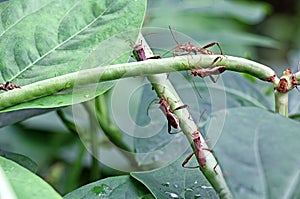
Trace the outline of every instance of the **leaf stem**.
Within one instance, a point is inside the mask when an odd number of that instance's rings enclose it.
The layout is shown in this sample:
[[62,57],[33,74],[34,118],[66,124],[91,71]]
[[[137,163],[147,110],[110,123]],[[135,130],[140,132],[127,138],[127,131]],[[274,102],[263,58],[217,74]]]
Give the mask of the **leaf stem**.
[[139,166],[136,160],[131,148],[123,141],[123,135],[121,131],[115,126],[112,123],[109,117],[107,108],[108,106],[106,102],[105,95],[105,94],[99,96],[95,98],[95,104],[96,114],[97,120],[103,132],[107,137],[116,147],[120,152],[122,154],[127,158],[131,165],[135,170],[140,170]]
[[[200,68],[198,67],[206,68],[211,67],[211,63],[221,55],[187,55],[185,56],[181,56],[156,60],[151,60],[106,66],[89,69],[80,71],[33,83],[29,85],[23,86],[19,89],[16,89],[0,94],[0,110],[18,104],[45,96],[56,94],[57,92],[70,89],[84,85],[100,82],[114,80],[127,77],[142,76],[186,70],[190,70],[192,68]],[[226,66],[226,69],[239,72],[244,72],[252,75],[262,80],[274,82],[277,78],[274,71],[268,67],[250,60],[230,56],[222,57],[222,60],[216,63],[216,66]]]
[[[201,171],[214,188],[217,193],[221,199],[229,199],[233,198],[231,193],[226,183],[221,170],[219,166],[214,170],[215,165],[217,165],[217,161],[213,155],[208,155],[207,153],[206,158],[206,167],[199,167]],[[170,105],[172,110],[173,110],[177,107],[184,105],[172,84],[169,80],[167,74],[157,74],[153,75],[146,76],[151,83],[154,89],[159,97],[164,97]],[[193,151],[197,151],[196,147],[194,143],[194,137],[193,132],[198,131],[198,127],[190,116],[189,110],[185,108],[173,112],[178,116],[180,127],[191,145]],[[140,35],[138,40],[142,42],[145,47],[145,51],[146,57],[150,57],[152,53],[149,46],[147,48],[147,44],[142,35]],[[200,141],[204,141],[201,143],[204,148],[208,148],[201,134],[200,135]],[[198,164],[201,165],[200,161],[197,157]]]
[[274,95],[275,97],[275,112],[280,114],[286,117],[288,117],[288,92],[282,93],[278,91],[275,91]]

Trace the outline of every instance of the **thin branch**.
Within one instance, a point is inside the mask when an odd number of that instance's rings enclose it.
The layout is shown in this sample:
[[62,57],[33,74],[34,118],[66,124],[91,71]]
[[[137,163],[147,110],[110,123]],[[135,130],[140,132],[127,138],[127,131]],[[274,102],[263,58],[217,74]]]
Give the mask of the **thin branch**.
[[[122,78],[138,76],[143,76],[177,71],[188,70],[192,68],[200,68],[198,67],[206,68],[211,67],[211,63],[220,55],[189,55],[155,60],[149,60],[141,62],[136,62],[121,64],[99,67],[80,71],[37,82],[0,94],[0,110],[27,101],[54,94],[60,91],[66,90],[85,85],[100,82],[114,80]],[[226,66],[226,70],[230,70],[240,72],[244,72],[252,75],[260,79],[273,82],[278,79],[273,70],[266,66],[246,59],[235,57],[227,56],[215,64],[217,66]]]

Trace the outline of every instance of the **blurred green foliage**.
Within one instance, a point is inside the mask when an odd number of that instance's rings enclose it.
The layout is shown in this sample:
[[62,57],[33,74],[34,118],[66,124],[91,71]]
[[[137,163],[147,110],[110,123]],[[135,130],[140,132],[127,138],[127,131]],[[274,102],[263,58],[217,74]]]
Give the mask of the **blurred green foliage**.
[[[157,27],[166,28],[170,25],[177,31],[181,32],[189,36],[203,45],[213,41],[219,41],[225,54],[244,57],[252,59],[270,66],[279,71],[287,67],[296,67],[299,60],[300,50],[299,52],[300,40],[297,36],[300,32],[299,12],[295,12],[300,8],[300,2],[293,0],[290,13],[287,7],[284,11],[273,5],[280,1],[256,1],[248,0],[240,1],[218,0],[213,1],[209,0],[165,0],[161,1],[153,0],[148,0],[149,4],[144,23],[144,27]],[[38,174],[42,176],[50,182],[59,192],[63,194],[77,187],[90,182],[91,166],[90,155],[86,152],[81,152],[84,148],[80,140],[68,132],[56,114],[53,112],[48,114],[36,117],[17,124],[5,127],[0,130],[0,148],[13,152],[25,155],[31,158],[39,165]],[[71,186],[69,181],[64,179],[69,178],[75,164],[80,164],[80,169],[77,168],[77,180]],[[115,175],[121,173],[101,165],[100,164],[102,177]],[[102,147],[110,148],[104,140]],[[80,158],[77,154],[81,154]],[[68,111],[68,108],[63,110]]]

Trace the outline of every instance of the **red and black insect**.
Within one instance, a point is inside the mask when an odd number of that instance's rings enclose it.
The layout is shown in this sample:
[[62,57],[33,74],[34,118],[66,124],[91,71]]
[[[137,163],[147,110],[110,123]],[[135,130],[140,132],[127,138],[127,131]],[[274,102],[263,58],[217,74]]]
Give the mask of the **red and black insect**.
[[[169,29],[173,38],[177,45],[173,52],[187,52],[188,54],[192,53],[197,54],[198,52],[202,54],[210,55],[214,55],[214,53],[206,48],[213,47],[211,46],[217,45],[220,51],[220,54],[223,55],[223,53],[220,44],[217,42],[213,42],[206,45],[202,47],[198,47],[194,45],[189,42],[183,45],[180,45],[178,41],[176,39],[170,26],[169,25]],[[221,60],[222,58],[223,57],[219,56],[218,57],[214,59],[209,68],[202,68],[198,69],[194,69],[191,71],[191,75],[196,76],[203,78],[207,76],[209,76],[211,80],[215,83],[216,83],[219,77],[219,75],[215,81],[215,78],[211,75],[218,75],[225,71],[227,67],[223,66],[220,66],[212,68],[210,68],[210,67],[214,66],[217,62]],[[201,98],[200,92],[199,92],[197,88],[197,92],[200,98]],[[196,88],[196,86],[194,80],[193,79],[193,83]]]
[[223,53],[219,43],[217,42],[212,42],[202,47],[198,47],[194,45],[189,42],[185,44],[181,45],[179,43],[176,39],[170,26],[169,25],[169,29],[173,38],[177,45],[173,52],[187,52],[188,54],[193,53],[196,55],[198,52],[202,54],[213,55],[214,55],[214,53],[206,48],[213,47],[211,46],[217,45],[220,51],[220,54],[223,55]]
[[168,122],[168,133],[173,134],[171,131],[171,127],[175,128],[176,130],[179,126],[179,121],[178,117],[174,114],[174,111],[188,107],[189,106],[185,104],[175,108],[174,110],[171,110],[170,106],[166,100],[165,99],[163,95],[162,97],[160,97],[158,104],[160,105],[160,109],[163,111],[167,118]]
[[210,68],[196,69],[191,70],[191,75],[195,76],[199,76],[199,77],[203,78],[207,76],[209,76],[212,82],[216,83],[219,77],[220,76],[218,76],[216,80],[214,79],[212,75],[219,75],[224,72],[226,69],[226,67],[224,66],[216,66],[218,67]]
[[161,59],[161,56],[155,56],[149,57],[147,58],[145,54],[144,48],[142,47],[142,43],[138,43],[140,44],[135,44],[137,45],[133,46],[133,52],[132,50],[133,56],[137,61],[145,61],[149,59]]
[[[204,150],[208,151],[212,153],[213,153],[213,150],[209,148],[203,148],[203,146],[201,142],[200,133],[198,129],[197,131],[193,132],[193,140],[195,147],[196,151],[195,151],[188,155],[188,157],[183,161],[182,166],[182,167],[187,168],[199,168],[199,166],[186,166],[186,165],[192,157],[195,153],[196,155],[196,157],[201,167],[204,168],[206,167],[206,157],[204,153]],[[218,160],[217,163],[213,168],[214,171],[216,175],[218,174],[216,170],[216,168],[218,165]]]
[[[157,103],[167,118],[168,124],[168,133],[170,134],[174,134],[178,132],[171,132],[171,128],[174,127],[172,128],[178,129],[179,127],[179,120],[176,114],[174,114],[174,111],[181,109],[186,108],[189,106],[185,104],[184,104],[172,110],[170,105],[167,101],[164,96],[164,90],[163,92]],[[147,112],[148,114],[149,106],[148,108]],[[154,100],[150,103],[151,104]],[[157,100],[156,98],[155,100]]]
[[21,87],[11,83],[8,81],[4,84],[2,83],[0,83],[0,90],[9,91],[7,90],[12,90],[17,88],[21,88]]
[[206,158],[203,150],[207,150],[211,152],[212,151],[211,149],[203,148],[201,143],[200,136],[200,132],[198,130],[193,133],[193,140],[196,150],[197,151],[193,152],[183,161],[182,166],[182,167],[189,168],[197,168],[200,166],[184,166],[188,163],[191,158],[195,153],[197,154],[197,158],[199,162],[201,167],[204,168],[206,167]]

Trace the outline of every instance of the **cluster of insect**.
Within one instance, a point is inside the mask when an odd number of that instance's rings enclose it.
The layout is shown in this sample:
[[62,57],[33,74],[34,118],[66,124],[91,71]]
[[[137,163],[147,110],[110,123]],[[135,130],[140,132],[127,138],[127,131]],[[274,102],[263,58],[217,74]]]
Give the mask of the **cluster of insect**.
[[[202,47],[198,47],[194,45],[189,42],[183,45],[179,44],[174,35],[172,31],[171,27],[169,27],[170,32],[173,38],[177,45],[172,51],[174,56],[182,55],[186,55],[192,53],[197,54],[197,53],[209,55],[215,55],[212,51],[206,49],[215,45],[219,48],[220,52],[220,56],[214,59],[212,63],[211,62],[211,67],[206,68],[202,68],[196,69],[191,69],[191,73],[188,75],[197,76],[203,78],[209,76],[211,80],[215,83],[218,79],[215,80],[212,75],[219,75],[226,70],[226,66],[213,66],[222,59],[223,53],[219,43],[215,42],[210,43]],[[176,129],[180,128],[179,127],[179,121],[178,117],[174,113],[174,111],[185,108],[188,108],[188,105],[184,104],[172,110],[168,101],[169,100],[164,97],[164,90],[159,99],[158,103],[161,109],[165,115],[167,119],[168,123],[168,134],[175,134],[171,130],[172,127]],[[189,168],[197,168],[200,166],[186,166],[189,161],[195,153],[201,167],[204,168],[206,167],[206,158],[204,152],[206,150],[212,153],[212,150],[208,148],[204,148],[201,142],[200,138],[200,134],[199,130],[192,133],[194,145],[196,150],[187,157],[182,163],[182,167]],[[151,59],[160,59],[163,57],[159,56],[146,57],[144,49],[141,42],[133,46],[133,57],[138,61],[145,61]],[[216,174],[217,174],[215,169],[217,165],[213,168]]]

